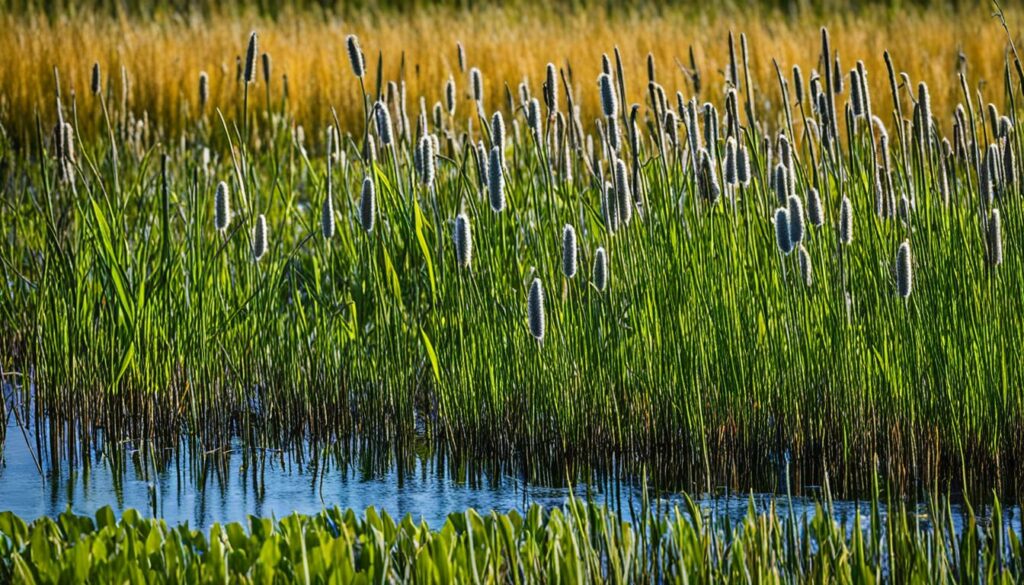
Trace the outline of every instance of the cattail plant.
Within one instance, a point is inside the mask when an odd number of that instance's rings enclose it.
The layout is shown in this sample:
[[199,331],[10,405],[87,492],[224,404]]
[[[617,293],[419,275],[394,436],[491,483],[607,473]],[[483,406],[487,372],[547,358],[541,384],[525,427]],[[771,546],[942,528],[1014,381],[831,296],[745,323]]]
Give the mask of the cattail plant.
[[615,160],[614,172],[615,188],[617,203],[618,213],[622,224],[627,225],[631,222],[632,214],[632,198],[630,192],[630,187],[628,170],[625,163],[620,157]]
[[744,187],[748,186],[751,180],[751,175],[749,154],[746,146],[742,144],[737,148],[736,157],[736,165],[737,179],[740,185]]
[[602,247],[598,247],[595,253],[592,275],[592,281],[597,290],[602,292],[606,289],[608,280],[608,271],[606,250]]
[[803,244],[800,244],[798,248],[798,255],[801,278],[804,282],[806,286],[810,287],[813,282],[813,270],[811,258]]
[[852,205],[848,196],[844,196],[841,203],[840,210],[840,217],[839,228],[840,242],[845,245],[849,245],[852,241],[853,236],[852,211]]
[[454,116],[456,108],[456,88],[454,78],[449,76],[445,86],[445,92],[446,108],[449,116]]
[[788,199],[788,214],[790,237],[791,246],[799,245],[803,240],[804,232],[804,212],[802,202],[799,197],[795,195],[791,195]]
[[491,134],[492,146],[499,148],[499,155],[503,155],[505,142],[505,126],[503,117],[500,111],[496,111],[493,115],[491,121]]
[[546,67],[546,76],[544,96],[546,106],[550,115],[558,110],[558,95],[556,77],[556,69],[553,63],[548,63]]
[[824,214],[820,195],[817,189],[811,187],[808,192],[807,199],[808,203],[807,210],[808,219],[815,228],[820,228],[824,222]]
[[244,68],[243,79],[246,84],[254,83],[255,79],[255,63],[258,51],[257,34],[254,30],[250,36],[247,49]]
[[365,64],[364,57],[358,39],[355,35],[348,35],[346,38],[346,44],[348,53],[348,57],[354,74],[357,78],[362,79],[365,74]]
[[904,299],[908,299],[912,291],[913,280],[911,250],[909,241],[906,240],[900,244],[897,255],[896,266],[897,291],[899,296]]
[[571,224],[566,224],[563,229],[562,240],[562,270],[566,278],[571,279],[576,275],[577,269],[577,243],[576,232],[574,228]]
[[736,142],[734,138],[730,136],[726,141],[724,165],[724,179],[727,186],[735,186],[738,182]]
[[801,69],[798,65],[794,65],[792,69],[793,81],[795,92],[796,101],[797,105],[802,105],[804,100],[804,87]]
[[461,213],[455,218],[454,239],[457,262],[459,267],[465,269],[470,267],[472,256],[472,240],[470,224],[469,220],[465,213]]
[[208,102],[209,96],[209,81],[208,74],[204,71],[200,71],[199,78],[198,93],[200,109],[204,110]]
[[602,73],[598,79],[602,110],[605,117],[610,119],[616,117],[618,109],[617,98],[613,82],[609,73]]
[[263,74],[264,84],[269,87],[271,76],[271,72],[272,68],[271,59],[269,53],[265,52],[261,55],[262,72]]
[[470,77],[473,100],[482,105],[483,95],[483,85],[482,74],[478,68],[475,67],[470,70]]
[[378,136],[383,147],[391,146],[393,139],[391,119],[389,110],[386,104],[379,100],[375,105],[375,117]]
[[999,266],[1003,260],[1003,256],[1001,230],[1001,216],[998,208],[994,208],[991,212],[988,224],[987,236],[988,242],[988,259],[991,266]]
[[541,140],[541,117],[539,101],[536,98],[532,98],[528,103],[527,112],[527,124],[532,133],[539,144]]
[[91,92],[94,96],[98,96],[101,91],[101,74],[99,62],[94,62],[91,73],[91,81],[90,86]]
[[222,232],[226,230],[230,222],[231,213],[228,186],[222,181],[217,184],[215,199],[215,228]]
[[789,194],[789,190],[787,185],[788,181],[788,171],[784,163],[781,162],[776,165],[772,182],[777,200],[779,205],[783,206],[787,205]]
[[489,174],[488,179],[488,186],[489,202],[493,211],[500,212],[504,210],[505,205],[504,181],[501,150],[498,146],[494,146],[491,150],[487,168]]
[[537,341],[542,341],[545,333],[545,300],[543,286],[539,278],[534,278],[531,284],[528,295],[528,318],[530,333]]
[[776,243],[779,250],[782,254],[787,255],[793,250],[793,243],[791,239],[789,223],[790,219],[787,207],[780,207],[775,211],[774,222]]
[[254,228],[253,239],[253,250],[254,258],[257,262],[264,256],[267,250],[267,226],[264,214],[259,214]]
[[435,177],[435,162],[434,143],[430,135],[426,135],[421,138],[417,152],[418,154],[418,169],[420,173],[422,184],[428,188],[432,188]]
[[375,223],[376,209],[375,186],[371,177],[368,176],[364,178],[361,193],[359,213],[360,211],[360,222],[362,227],[367,233],[372,232]]

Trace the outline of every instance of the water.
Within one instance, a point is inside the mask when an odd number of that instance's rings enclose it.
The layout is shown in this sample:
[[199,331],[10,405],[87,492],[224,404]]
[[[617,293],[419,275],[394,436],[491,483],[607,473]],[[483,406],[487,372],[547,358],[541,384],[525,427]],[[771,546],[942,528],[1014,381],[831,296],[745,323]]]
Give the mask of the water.
[[[131,507],[146,515],[163,517],[169,524],[187,523],[194,528],[208,528],[214,523],[245,522],[249,515],[280,518],[294,512],[314,514],[333,506],[361,511],[371,505],[398,518],[407,514],[440,528],[448,514],[473,508],[480,512],[522,510],[535,503],[550,507],[563,505],[569,494],[568,488],[526,485],[517,478],[505,476],[475,483],[454,476],[430,459],[417,459],[416,469],[401,474],[393,467],[379,474],[342,465],[320,472],[269,457],[257,483],[243,466],[243,459],[237,451],[222,458],[221,473],[209,472],[203,476],[168,465],[165,471],[145,473],[139,466],[128,464],[121,473],[99,458],[86,470],[46,469],[41,475],[19,427],[8,425],[4,467],[0,465],[0,511],[10,510],[26,520],[57,515],[69,508],[79,514],[93,515],[102,506],[109,506],[118,514]],[[814,516],[816,500],[807,497],[791,498],[768,493],[754,494],[720,494],[702,496],[698,503],[716,517],[737,521],[745,516],[752,496],[756,510],[765,512],[773,502],[780,515]],[[592,498],[619,508],[625,518],[640,507],[642,487],[624,482],[617,494],[591,488]],[[870,507],[866,502],[838,501],[833,504],[835,518],[850,528],[859,510],[863,529],[868,527]],[[1006,525],[1021,533],[1021,518],[1017,506],[1003,508]],[[666,494],[653,501],[652,505],[668,506],[683,503],[680,495]],[[963,513],[959,504],[953,504],[953,516],[959,532]],[[577,496],[586,496],[586,487],[573,488]]]

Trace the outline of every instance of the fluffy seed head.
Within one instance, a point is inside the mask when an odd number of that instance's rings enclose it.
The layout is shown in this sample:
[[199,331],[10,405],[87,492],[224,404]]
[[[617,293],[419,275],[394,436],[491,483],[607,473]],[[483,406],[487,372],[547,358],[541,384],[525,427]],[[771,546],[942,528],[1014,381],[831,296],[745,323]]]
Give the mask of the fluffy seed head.
[[504,210],[505,206],[504,181],[502,163],[502,157],[501,152],[498,146],[494,146],[491,151],[488,163],[488,192],[490,205],[493,211],[500,212]]
[[454,80],[450,75],[445,87],[445,95],[447,111],[450,116],[454,116],[456,105],[456,89]]
[[375,114],[377,130],[382,146],[386,147],[391,145],[393,140],[391,118],[387,105],[381,101],[375,103]]
[[251,83],[255,81],[255,63],[258,51],[257,34],[254,30],[250,36],[246,56],[244,70],[244,79],[245,83]]
[[491,132],[492,146],[497,146],[502,154],[504,151],[505,133],[505,126],[503,117],[500,111],[496,111],[493,115],[491,121]]
[[372,231],[374,226],[376,213],[375,188],[373,180],[368,176],[364,178],[361,192],[360,207],[360,222],[363,229],[368,233]]
[[470,267],[472,256],[472,240],[470,224],[469,220],[465,213],[460,213],[456,218],[454,232],[454,239],[457,261],[459,267],[464,269]]
[[787,255],[793,250],[793,244],[791,240],[789,224],[789,213],[786,207],[780,207],[775,211],[774,224],[777,248],[784,254]]
[[852,214],[852,205],[848,197],[844,196],[841,203],[840,214],[840,223],[839,227],[841,244],[848,245],[852,242],[853,235]]
[[424,135],[420,141],[418,149],[418,167],[420,171],[422,183],[427,187],[432,187],[435,177],[435,159],[434,144],[430,135]]
[[539,102],[536,98],[532,98],[528,103],[527,114],[527,122],[528,126],[539,139],[540,135],[541,117],[540,106]]
[[912,291],[913,281],[911,251],[909,241],[905,240],[899,247],[897,255],[896,265],[897,287],[897,292],[901,298],[906,299],[909,297]]
[[811,286],[813,282],[813,271],[812,262],[809,254],[805,247],[801,244],[798,249],[799,251],[799,256],[798,254],[801,277],[807,287]]
[[610,74],[606,73],[602,73],[598,79],[600,91],[602,110],[604,115],[609,118],[616,117],[618,108],[617,99]]
[[802,202],[797,195],[792,195],[788,198],[789,228],[791,245],[796,246],[802,242],[804,233],[804,214]]
[[347,35],[346,42],[349,60],[354,74],[357,78],[363,78],[365,74],[365,63],[358,39],[355,35]]
[[813,188],[810,188],[808,194],[808,207],[807,212],[809,221],[814,227],[819,228],[823,225],[824,218],[820,195],[817,189]]
[[595,286],[599,291],[603,291],[607,288],[608,275],[607,256],[604,247],[598,247],[595,254],[592,279]]
[[460,40],[459,42],[456,43],[457,47],[457,58],[458,64],[460,71],[465,72],[465,65],[466,65],[464,48]]
[[628,225],[630,223],[632,215],[632,205],[628,170],[625,163],[621,158],[617,158],[615,162],[614,172],[615,186],[620,223]]
[[566,224],[563,229],[562,242],[562,270],[566,278],[571,279],[576,275],[577,269],[577,245],[576,232],[574,228],[571,224]]
[[483,96],[483,87],[482,74],[478,68],[475,67],[470,70],[471,85],[473,98],[477,103],[482,102]]
[[253,251],[255,260],[258,261],[264,256],[267,250],[267,227],[265,215],[260,214],[257,218],[254,230],[253,239]]
[[726,185],[735,185],[738,183],[736,143],[734,137],[729,137],[726,142],[724,166],[724,177]]
[[231,214],[228,187],[226,183],[221,181],[216,188],[215,203],[215,227],[218,231],[222,231],[226,230],[229,224]]
[[557,97],[558,95],[556,77],[556,68],[552,63],[548,63],[546,69],[546,80],[544,96],[549,113],[558,110]]
[[265,84],[269,85],[271,76],[272,65],[271,64],[271,58],[269,54],[265,52],[261,55],[262,71],[263,75]]
[[323,202],[321,212],[321,228],[323,237],[326,239],[332,238],[335,232],[335,222],[333,202],[333,197],[329,191]]
[[749,185],[751,179],[749,155],[745,145],[740,145],[737,150],[736,160],[737,162],[737,178],[740,184],[745,187]]
[[539,278],[534,278],[530,287],[528,297],[528,318],[530,331],[532,336],[539,341],[543,339],[545,331],[545,303],[543,287]]
[[787,205],[788,195],[788,170],[784,164],[781,161],[775,168],[773,178],[773,186],[779,205]]

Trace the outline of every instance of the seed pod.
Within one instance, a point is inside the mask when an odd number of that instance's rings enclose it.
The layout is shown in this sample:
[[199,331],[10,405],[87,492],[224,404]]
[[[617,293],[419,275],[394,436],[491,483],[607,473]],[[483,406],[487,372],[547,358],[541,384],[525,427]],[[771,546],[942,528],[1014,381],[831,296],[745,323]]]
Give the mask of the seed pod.
[[997,266],[1001,264],[1003,260],[1002,242],[1001,233],[1001,217],[999,209],[993,209],[989,220],[987,236],[988,236],[988,257],[989,263],[993,266]]
[[333,202],[333,197],[329,189],[322,205],[321,214],[321,228],[324,239],[331,239],[335,232],[335,222]]
[[614,173],[615,184],[618,212],[621,224],[627,225],[631,222],[632,214],[632,198],[630,192],[629,175],[625,162],[618,157],[615,162]]
[[598,78],[601,100],[602,109],[603,113],[606,118],[614,118],[617,114],[618,109],[617,98],[610,73],[602,73]]
[[810,287],[813,282],[813,271],[812,262],[809,254],[805,247],[801,244],[798,249],[799,251],[799,256],[798,254],[801,277],[806,286]]
[[562,265],[563,273],[567,279],[571,279],[576,275],[577,269],[577,246],[576,233],[574,227],[570,224],[566,224],[563,229],[562,246]]
[[792,195],[788,198],[788,214],[791,245],[796,246],[802,242],[804,233],[804,214],[802,202],[799,197]]
[[793,250],[793,244],[790,238],[789,217],[788,211],[785,207],[781,207],[776,210],[774,218],[774,223],[777,247],[783,254],[787,255]]
[[604,247],[598,247],[595,253],[592,278],[594,284],[598,291],[603,291],[607,288],[608,275],[607,256]]
[[492,117],[491,124],[491,136],[492,146],[499,148],[499,156],[504,153],[505,138],[506,132],[503,117],[500,111],[495,111]]
[[360,207],[360,222],[363,229],[367,232],[372,232],[375,222],[376,211],[375,190],[375,185],[371,177],[367,176],[364,180],[361,192]]
[[391,117],[388,108],[384,102],[378,101],[375,105],[375,114],[377,130],[382,146],[387,147],[391,145],[393,140]]
[[500,212],[504,210],[505,206],[504,181],[501,152],[498,146],[494,146],[491,151],[488,166],[489,177],[488,178],[488,188],[490,205],[493,211]]
[[472,256],[472,240],[470,224],[469,220],[465,213],[461,213],[456,217],[454,233],[454,239],[457,261],[459,267],[465,269],[470,267]]
[[265,85],[270,85],[271,71],[271,58],[268,53],[264,52],[261,56],[262,70]]
[[349,60],[355,77],[362,79],[365,74],[365,64],[364,57],[359,44],[358,38],[354,35],[347,35],[346,42]]
[[906,299],[909,297],[912,291],[913,280],[911,251],[909,241],[905,240],[899,247],[897,255],[896,265],[897,287],[897,292],[901,298]]
[[808,207],[807,212],[809,221],[815,228],[819,228],[823,225],[824,217],[820,195],[817,189],[813,188],[809,189],[807,198],[808,202]]
[[844,196],[841,203],[840,214],[840,223],[839,227],[841,244],[848,245],[852,242],[853,235],[852,214],[852,206],[848,197]]
[[266,219],[264,215],[260,214],[257,218],[256,224],[254,229],[253,242],[253,251],[255,260],[258,261],[264,256],[267,250],[267,230]]
[[203,70],[199,75],[199,84],[198,89],[200,109],[205,109],[206,104],[208,103],[209,93],[209,83],[208,74]]
[[449,116],[454,116],[456,105],[456,98],[455,100],[456,90],[455,83],[453,78],[450,75],[445,87],[445,93],[446,105]]
[[545,303],[543,287],[539,278],[534,278],[530,287],[528,297],[528,318],[530,331],[532,336],[539,341],[543,339],[545,331]]
[[738,148],[736,157],[737,163],[737,177],[739,184],[745,187],[749,185],[751,178],[749,155],[746,146],[741,144]]
[[243,76],[245,83],[252,83],[255,79],[255,62],[258,50],[257,43],[257,34],[254,30],[250,36],[246,56]]
[[95,62],[92,67],[90,88],[93,95],[98,96],[101,90],[101,77],[100,66],[98,62]]
[[478,68],[474,67],[470,72],[471,86],[473,98],[476,102],[481,103],[483,98],[483,87],[482,74]]
[[218,231],[222,231],[226,230],[230,222],[230,218],[231,214],[228,187],[226,183],[221,181],[216,188],[215,203],[215,227]]

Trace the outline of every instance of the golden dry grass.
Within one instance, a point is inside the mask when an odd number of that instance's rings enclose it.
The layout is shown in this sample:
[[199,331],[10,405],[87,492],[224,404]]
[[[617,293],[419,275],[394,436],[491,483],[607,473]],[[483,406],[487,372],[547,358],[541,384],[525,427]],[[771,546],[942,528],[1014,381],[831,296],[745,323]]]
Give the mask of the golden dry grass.
[[[4,125],[14,134],[31,130],[34,111],[52,112],[53,66],[59,69],[64,90],[74,89],[79,96],[87,94],[91,64],[98,60],[116,108],[121,99],[120,68],[124,65],[130,78],[130,104],[135,113],[146,111],[166,128],[175,129],[196,112],[198,76],[202,69],[210,74],[211,106],[225,108],[237,103],[236,56],[243,54],[249,31],[259,30],[261,50],[273,56],[274,95],[279,95],[282,74],[288,74],[292,110],[298,122],[316,127],[328,119],[332,105],[349,124],[362,113],[357,86],[345,56],[345,35],[355,32],[361,40],[369,64],[368,86],[374,83],[377,51],[383,51],[386,80],[396,78],[401,57],[405,53],[410,112],[417,111],[412,96],[427,94],[429,107],[443,96],[443,82],[454,73],[461,97],[467,95],[468,76],[458,71],[455,44],[460,39],[466,48],[468,64],[484,71],[488,110],[505,104],[504,82],[513,87],[526,76],[537,95],[546,62],[572,65],[579,94],[586,112],[596,112],[595,80],[600,68],[600,55],[618,45],[623,55],[629,101],[641,101],[646,92],[645,58],[649,51],[655,55],[660,81],[673,96],[676,89],[692,93],[675,61],[686,62],[692,44],[705,87],[701,98],[711,98],[723,88],[729,30],[748,34],[759,109],[768,109],[779,93],[771,58],[776,58],[788,77],[793,64],[799,64],[807,77],[819,53],[819,26],[829,26],[845,72],[860,58],[867,64],[874,99],[883,107],[891,103],[882,54],[888,48],[900,70],[930,85],[936,115],[945,121],[960,90],[956,76],[959,51],[966,56],[970,84],[983,90],[985,99],[1002,103],[1002,69],[1007,46],[1005,35],[986,4],[956,13],[943,9],[897,11],[878,8],[823,18],[811,15],[793,16],[775,12],[723,9],[707,15],[685,10],[661,10],[656,14],[611,15],[597,10],[560,16],[543,9],[418,10],[411,14],[369,15],[350,22],[302,12],[270,21],[249,17],[137,20],[82,16],[51,21],[32,15],[0,15],[0,54],[11,56],[0,69],[0,100]],[[266,93],[258,83],[251,100],[261,108]],[[1011,28],[1019,22],[1017,10],[1007,11]]]

